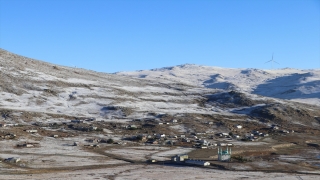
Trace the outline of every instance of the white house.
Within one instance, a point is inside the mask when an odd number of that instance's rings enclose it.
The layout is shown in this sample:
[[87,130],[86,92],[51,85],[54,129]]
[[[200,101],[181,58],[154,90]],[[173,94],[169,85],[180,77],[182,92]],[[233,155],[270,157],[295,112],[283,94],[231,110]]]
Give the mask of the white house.
[[227,143],[217,143],[219,147],[220,146],[227,146]]
[[2,123],[1,122],[0,127],[9,127],[18,126],[17,122],[16,124],[10,124]]
[[222,133],[223,136],[228,136],[230,134],[228,133]]
[[242,125],[236,125],[235,127],[239,129],[242,129]]
[[289,133],[289,131],[287,130],[282,130],[282,133]]
[[26,132],[31,133],[37,133],[37,130],[26,130]]
[[173,118],[172,123],[177,123],[178,122],[175,118],[174,120]]
[[156,137],[159,138],[164,138],[165,136],[165,134],[157,134]]
[[22,146],[28,147],[26,148],[34,147],[34,145],[32,144],[25,144]]

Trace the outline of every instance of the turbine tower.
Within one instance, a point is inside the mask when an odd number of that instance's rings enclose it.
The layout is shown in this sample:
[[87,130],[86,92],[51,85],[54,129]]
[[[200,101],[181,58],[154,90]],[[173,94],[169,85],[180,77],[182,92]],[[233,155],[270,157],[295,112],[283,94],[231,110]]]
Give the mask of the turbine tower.
[[275,63],[279,64],[279,63],[273,60],[273,56],[274,52],[272,55],[272,59],[266,62],[267,63],[271,62],[272,64],[272,70],[273,68],[273,63]]

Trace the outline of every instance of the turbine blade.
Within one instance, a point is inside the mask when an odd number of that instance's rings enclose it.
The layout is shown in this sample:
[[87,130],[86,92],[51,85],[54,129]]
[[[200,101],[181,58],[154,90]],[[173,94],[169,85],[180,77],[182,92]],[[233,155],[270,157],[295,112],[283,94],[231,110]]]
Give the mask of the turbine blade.
[[274,61],[272,62],[274,62],[278,64],[280,64],[278,62]]
[[274,60],[270,60],[266,62],[265,63],[273,62],[272,61]]

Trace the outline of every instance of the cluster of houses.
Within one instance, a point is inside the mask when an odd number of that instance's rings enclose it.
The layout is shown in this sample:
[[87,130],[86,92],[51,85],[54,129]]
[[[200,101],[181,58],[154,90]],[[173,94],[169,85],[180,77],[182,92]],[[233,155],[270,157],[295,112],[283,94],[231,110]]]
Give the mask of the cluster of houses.
[[1,138],[4,139],[14,139],[16,136],[16,134],[12,133],[3,133],[3,135],[1,135]]
[[118,141],[114,141],[113,139],[109,138],[110,139],[104,138],[89,138],[85,140],[87,143],[88,144],[83,144],[77,141],[73,143],[73,146],[82,146],[90,148],[92,147],[93,148],[98,148],[101,146],[98,144],[102,143],[113,144],[126,144],[126,143]]
[[[270,135],[267,133],[260,132],[256,130],[252,130],[254,131],[251,131],[251,133],[247,133],[246,135],[246,139],[251,140],[249,141],[254,141],[260,138],[261,137],[266,137]],[[277,125],[273,125],[270,127],[270,131],[271,130],[274,132],[284,133],[284,134],[288,133],[292,132],[291,133],[295,132],[292,130],[290,131],[283,129],[280,130],[278,126]]]
[[[196,137],[196,133],[193,133],[187,137],[187,135],[186,134],[176,135],[156,134],[150,135],[142,134],[126,137],[125,140],[129,140],[141,142],[146,144],[157,145],[161,144],[162,145],[181,145],[204,149],[215,147],[215,146],[223,144],[228,145],[233,145],[230,143],[227,144],[223,143],[214,143],[209,141],[205,138],[201,138],[197,136]],[[204,136],[206,134],[200,133]]]
[[4,162],[15,163],[17,163],[21,161],[21,159],[16,157],[12,157],[5,159]]
[[264,137],[269,136],[269,134],[260,132],[256,130],[253,130],[252,133],[246,135],[246,139],[251,140],[249,141],[254,141],[258,139],[260,137]]
[[0,127],[10,127],[19,126],[19,124],[15,123],[16,124],[8,123],[0,123]]
[[[290,131],[288,130],[284,130],[286,129],[279,130],[279,127],[276,125],[272,125],[271,128],[273,130],[277,130],[281,132],[282,133],[290,133]],[[291,130],[291,133],[294,133],[294,130]]]
[[[240,135],[233,135],[233,136],[228,133],[218,133],[216,134],[212,131],[201,131],[199,132],[194,132],[177,135],[171,133],[168,135],[163,133],[145,134],[129,135],[125,135],[125,140],[137,141],[148,144],[152,144],[159,145],[157,144],[165,145],[169,145],[186,146],[204,149],[206,148],[210,148],[217,145],[217,144],[209,141],[210,139],[214,139],[215,135],[222,138],[226,138],[230,140],[234,138],[240,138]],[[152,127],[164,125],[172,123],[178,123],[178,120],[174,119],[166,122],[158,120],[152,119],[146,119],[148,120],[143,120],[145,124],[140,127],[139,125],[131,124],[125,126],[125,129],[130,130],[140,129],[142,127]],[[206,122],[206,124],[212,125],[214,122]],[[236,128],[242,128],[242,125],[237,125]],[[133,122],[138,121],[143,121],[140,119],[136,120],[133,120]]]
[[86,124],[82,124],[76,125],[71,124],[67,126],[69,127],[68,128],[75,130],[87,132],[91,131],[95,131],[99,128],[98,127]]
[[17,147],[23,147],[30,148],[35,147],[39,147],[40,144],[37,142],[24,142],[26,143],[18,144],[17,143]]

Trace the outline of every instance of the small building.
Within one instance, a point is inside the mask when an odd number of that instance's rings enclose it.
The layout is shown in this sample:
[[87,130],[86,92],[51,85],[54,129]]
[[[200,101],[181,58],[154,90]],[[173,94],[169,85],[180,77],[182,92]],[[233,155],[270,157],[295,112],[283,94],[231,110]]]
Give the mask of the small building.
[[254,130],[252,131],[253,135],[259,135],[260,132],[256,130]]
[[59,136],[55,134],[56,135],[52,135],[52,137],[56,138],[60,137]]
[[141,134],[140,134],[135,138],[144,142],[146,142],[148,138],[147,139],[147,135]]
[[240,136],[236,134],[234,135],[233,136],[233,137],[238,139],[239,137],[240,139]]
[[11,133],[9,133],[3,136],[0,136],[4,139],[12,139],[16,137],[16,135]]
[[158,162],[154,159],[150,159],[149,161],[148,159],[148,162],[153,163]]
[[20,158],[10,157],[12,158],[8,158],[4,160],[5,162],[16,163],[22,160]]
[[167,135],[163,134],[158,134],[157,133],[156,138],[161,139],[159,138],[163,138]]
[[18,126],[17,122],[16,124],[4,124],[3,128],[4,127],[11,127]]
[[195,165],[204,166],[208,166],[211,164],[209,162],[200,160],[193,160],[189,159],[191,160],[186,160],[185,163]]
[[226,150],[221,149],[223,148],[219,146],[218,149],[218,160],[221,161],[230,161],[231,159],[231,146],[229,149],[228,145]]
[[130,125],[126,126],[126,129],[137,129],[137,126],[135,125]]
[[289,131],[287,130],[283,130],[280,132],[285,133],[289,133]]
[[94,131],[97,130],[97,127],[93,126],[92,125],[89,129]]
[[218,133],[218,136],[223,137],[221,136],[225,136],[225,137],[230,135],[228,134],[230,133]]
[[242,129],[242,125],[236,125],[235,127],[239,129]]
[[208,145],[208,141],[207,141],[203,139],[198,141],[200,144],[205,146]]
[[85,121],[95,121],[97,119],[95,118],[87,118],[89,119],[85,119]]
[[91,139],[86,140],[91,143],[98,143],[102,140],[95,138]]
[[182,162],[188,159],[188,155],[186,154],[180,154],[182,155],[178,155],[171,157],[171,161],[176,162]]
[[174,119],[170,122],[175,123],[179,122],[177,121],[179,120]]
[[33,146],[35,145],[31,144],[26,143],[26,144],[21,145],[28,148],[35,147]]
[[220,142],[216,145],[221,146],[227,146],[227,143],[220,143]]
[[31,133],[37,133],[37,130],[26,130],[26,132]]

